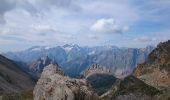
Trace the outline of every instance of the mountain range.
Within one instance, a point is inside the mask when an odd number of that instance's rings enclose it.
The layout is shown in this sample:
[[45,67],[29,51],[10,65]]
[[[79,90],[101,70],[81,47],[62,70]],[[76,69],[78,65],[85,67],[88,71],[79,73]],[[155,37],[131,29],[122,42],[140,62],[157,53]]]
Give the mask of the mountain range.
[[[132,68],[132,73],[128,72],[129,70],[126,69],[128,67],[121,67],[119,69],[124,68],[120,76],[116,73],[118,69],[112,69],[115,67],[109,67],[104,65],[100,63],[94,63],[86,67],[80,72],[81,76],[74,78],[72,76],[68,76],[68,72],[65,69],[65,67],[63,67],[57,63],[55,58],[47,54],[39,57],[29,63],[22,60],[13,61],[1,55],[0,56],[0,97],[3,100],[32,100],[34,97],[34,100],[53,100],[57,99],[62,100],[119,100],[170,100],[170,71],[169,67],[170,63],[170,52],[169,54],[170,46],[170,39],[169,41],[158,44],[158,46],[149,53],[147,57],[143,63],[136,65],[138,66],[133,68],[129,66],[128,68]],[[121,51],[122,50],[126,51],[121,53],[123,53],[120,58],[125,55],[123,54],[128,52],[125,50],[143,50],[146,54],[147,49],[117,48]],[[33,77],[32,73],[37,75],[39,78],[35,86],[35,81]],[[110,57],[107,53],[98,53]],[[105,60],[109,60],[106,58],[99,61],[105,62]],[[113,52],[114,50],[112,52],[113,46],[109,53]],[[97,57],[101,57],[101,55],[97,55]],[[81,60],[77,60],[78,63]],[[71,50],[69,49],[66,53]],[[87,62],[86,60],[82,60],[83,61]],[[33,96],[32,94],[31,90],[33,92]],[[72,65],[69,66],[72,67]]]
[[170,39],[169,41],[163,42],[158,44],[156,48],[149,54],[147,60],[143,63],[137,65],[132,74],[120,80],[119,78],[114,84],[113,84],[111,89],[109,91],[102,95],[102,99],[105,100],[170,100],[170,56]]
[[169,100],[170,98],[170,82],[169,84],[170,76],[170,72],[169,68],[170,56],[168,51],[170,50],[170,41],[166,41],[168,42],[161,43],[151,52],[144,63],[140,64],[137,65],[137,66],[132,73],[124,77],[119,78],[115,77],[115,75],[109,67],[103,66],[99,64],[93,64],[89,67],[83,72],[83,76],[79,78],[70,78],[69,76],[65,76],[65,75],[61,68],[62,68],[57,65],[53,64],[51,64],[45,67],[42,73],[40,78],[37,83],[34,89],[34,99],[37,100],[45,99],[46,100],[52,100],[56,99],[63,100],[61,99],[72,100]]
[[[58,64],[62,66],[62,68],[66,74],[72,77],[74,77],[78,76],[83,73],[84,70],[88,68],[91,64],[95,64],[96,63],[109,68],[116,74],[119,75],[125,75],[131,73],[132,71],[138,63],[143,63],[146,59],[148,55],[154,48],[153,46],[148,46],[145,48],[127,48],[121,47],[121,48],[114,46],[106,46],[86,47],[81,47],[77,45],[67,44],[66,45],[53,47],[41,46],[36,46],[23,51],[17,52],[11,52],[3,53],[4,56],[13,60],[26,63],[30,66],[29,67],[35,64],[38,59],[48,56],[48,58],[57,62],[58,62]],[[43,71],[41,70],[43,69],[39,69],[39,72]],[[45,67],[41,67],[39,68],[44,68]]]

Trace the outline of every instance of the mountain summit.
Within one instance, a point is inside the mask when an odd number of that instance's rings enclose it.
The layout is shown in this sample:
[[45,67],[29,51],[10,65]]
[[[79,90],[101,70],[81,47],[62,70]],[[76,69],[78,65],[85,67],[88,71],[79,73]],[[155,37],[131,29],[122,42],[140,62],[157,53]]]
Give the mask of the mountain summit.
[[42,70],[43,72],[44,67],[52,63],[55,63],[55,61],[51,60],[48,56],[45,56],[41,57],[34,61],[30,66],[30,70],[36,73],[37,74],[41,74]]
[[162,43],[159,44],[156,49],[155,49],[149,54],[148,58],[145,63],[141,64],[139,64],[134,72],[134,75],[138,77],[140,79],[146,82],[146,83],[158,88],[163,87],[170,87],[170,39],[169,41]]
[[43,71],[40,78],[37,83],[34,89],[34,100],[99,100],[98,96],[95,94],[89,86],[89,84],[85,81],[87,80],[81,79],[76,79],[70,78],[67,76],[65,76],[63,72],[57,64],[51,64],[47,66],[46,66]]
[[86,78],[94,74],[99,74],[97,73],[104,74],[114,74],[112,73],[111,73],[111,69],[108,68],[104,66],[102,66],[98,64],[92,64],[86,71],[85,69],[84,75]]

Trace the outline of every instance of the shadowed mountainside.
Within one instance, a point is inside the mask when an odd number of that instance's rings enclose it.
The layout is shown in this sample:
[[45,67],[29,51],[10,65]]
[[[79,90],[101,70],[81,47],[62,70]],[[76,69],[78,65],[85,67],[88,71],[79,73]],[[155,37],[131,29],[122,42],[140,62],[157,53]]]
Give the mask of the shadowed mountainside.
[[32,99],[32,92],[31,92],[33,89],[35,84],[34,80],[30,78],[30,76],[21,69],[20,68],[16,63],[11,60],[8,59],[3,56],[0,55],[0,96],[2,96],[2,100],[8,100],[12,99],[21,100],[18,98],[29,98],[31,97]]

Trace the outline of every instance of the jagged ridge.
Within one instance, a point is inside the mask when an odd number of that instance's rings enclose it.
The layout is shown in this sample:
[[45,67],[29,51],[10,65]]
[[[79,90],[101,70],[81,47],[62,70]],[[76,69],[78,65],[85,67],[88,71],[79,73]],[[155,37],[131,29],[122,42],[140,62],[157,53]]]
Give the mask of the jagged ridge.
[[69,78],[68,76],[64,76],[64,74],[61,70],[58,65],[51,64],[44,68],[44,69],[39,80],[38,81],[34,89],[34,100],[44,100],[42,99],[49,100],[96,100],[100,99],[98,97],[92,90],[89,86],[89,84],[85,81],[87,80],[81,79],[77,79]]

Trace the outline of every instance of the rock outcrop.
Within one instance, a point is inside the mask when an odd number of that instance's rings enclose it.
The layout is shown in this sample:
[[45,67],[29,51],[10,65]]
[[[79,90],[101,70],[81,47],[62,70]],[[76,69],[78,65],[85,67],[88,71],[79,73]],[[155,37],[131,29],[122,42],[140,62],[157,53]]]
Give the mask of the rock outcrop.
[[42,57],[41,57],[36,60],[30,65],[29,69],[33,72],[40,75],[42,72],[45,66],[46,66],[52,63],[52,61],[48,56],[44,56]]
[[44,68],[44,69],[39,80],[38,81],[34,89],[34,93],[33,91],[34,96],[34,100],[97,100],[99,99],[97,95],[94,93],[90,87],[90,85],[85,81],[87,80],[81,79],[77,79],[69,78],[68,76],[64,76],[64,73],[57,64],[51,64]]
[[102,66],[98,64],[93,64],[87,69],[86,69],[83,75],[85,79],[89,82],[94,90],[99,96],[106,92],[111,88],[113,84],[117,79],[117,78],[113,76],[113,74],[110,69],[104,66]]
[[112,74],[111,69],[108,68],[104,66],[102,66],[98,64],[93,64],[86,70],[85,71],[83,75],[86,79],[87,78],[92,75],[97,74]]
[[142,80],[148,84],[155,87],[159,88],[166,87],[164,88],[169,87],[170,87],[170,39],[169,41],[162,43],[159,44],[156,49],[155,49],[149,54],[148,58],[145,63],[138,65],[133,74],[135,76]]

